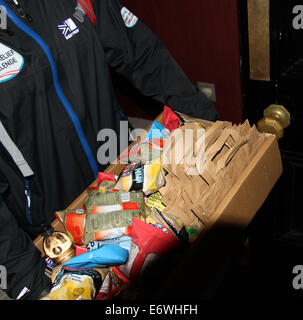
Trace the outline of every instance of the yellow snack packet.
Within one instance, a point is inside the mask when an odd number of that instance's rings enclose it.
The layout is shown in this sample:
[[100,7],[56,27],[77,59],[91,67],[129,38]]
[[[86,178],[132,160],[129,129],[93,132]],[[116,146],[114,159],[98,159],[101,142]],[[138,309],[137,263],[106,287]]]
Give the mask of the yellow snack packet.
[[164,179],[159,179],[161,176],[162,165],[160,157],[151,162],[143,164],[136,163],[127,165],[125,169],[122,172],[115,187],[116,190],[125,191],[143,191],[144,195],[149,195],[159,190],[163,183],[164,183]]
[[156,193],[151,194],[148,198],[146,202],[146,205],[151,208],[156,208],[162,212],[165,208],[161,201],[162,200],[162,196],[160,192],[156,192]]
[[106,272],[101,269],[74,270],[69,270],[62,268],[58,274],[53,277],[52,281],[53,285],[52,289],[47,298],[50,300],[93,300],[98,294],[105,276]]

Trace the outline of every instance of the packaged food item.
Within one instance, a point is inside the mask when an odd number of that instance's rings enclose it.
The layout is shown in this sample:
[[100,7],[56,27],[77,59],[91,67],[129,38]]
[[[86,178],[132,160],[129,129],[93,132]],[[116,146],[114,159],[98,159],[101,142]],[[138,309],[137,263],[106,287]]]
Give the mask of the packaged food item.
[[45,260],[45,274],[50,278],[52,277],[53,269],[55,268],[56,264],[48,257],[46,257]]
[[81,245],[75,245],[76,255],[77,256],[78,256],[87,252],[88,251],[86,247],[87,246]]
[[75,245],[76,252],[76,256],[80,256],[80,255],[100,248],[105,245],[112,244],[118,245],[120,247],[128,251],[129,252],[130,251],[131,237],[129,236],[124,236],[116,238],[90,242],[85,246],[83,246]]
[[96,300],[110,300],[114,298],[124,290],[127,288],[126,286],[120,278],[110,269],[109,269],[108,273],[107,273],[103,282],[100,290],[96,298]]
[[[146,206],[143,193],[141,191],[137,192],[130,192],[122,191],[106,192],[98,192],[89,195],[84,205],[84,209],[56,211],[55,215],[58,220],[63,223],[66,232],[72,240],[74,244],[81,245],[85,245],[90,242],[116,238],[127,235],[131,235],[131,230],[132,216],[142,220],[148,214],[150,209]],[[112,181],[110,176],[108,181]]]
[[164,181],[161,174],[162,174],[161,169],[162,169],[161,160],[162,159],[158,158],[149,163],[143,164],[131,164],[127,165],[120,175],[117,183],[115,189],[119,190],[128,191],[135,191],[142,190],[145,195],[148,195],[157,191],[163,185]]
[[144,140],[139,142],[139,143],[132,147],[128,154],[128,162],[133,163],[147,163],[161,157],[163,150],[164,140],[162,139],[152,139],[150,140],[146,139]]
[[154,207],[153,209],[152,207],[151,214],[144,220],[149,224],[154,226],[170,235],[174,236],[180,240],[186,243],[188,242],[188,234],[184,225],[184,224],[180,218],[172,216],[173,215],[166,214]]
[[99,248],[80,255],[72,258],[63,264],[63,266],[72,269],[84,269],[97,267],[98,268],[104,268],[110,266],[119,265],[125,263],[127,260],[129,255],[129,251],[115,244],[109,244],[107,245],[103,245]]
[[161,211],[162,211],[166,208],[165,207],[162,202],[162,196],[160,192],[155,192],[148,197],[146,201],[146,205],[150,207],[150,208],[154,208],[154,207]]
[[103,207],[100,211],[98,207],[92,207],[92,214],[71,212],[68,210],[60,211],[55,214],[58,220],[62,222],[67,233],[68,233],[75,244],[84,245],[97,240],[111,239],[127,235],[131,235],[132,229],[132,217],[141,218],[143,219],[142,211],[137,208],[124,210],[120,210],[109,212],[104,212]]
[[120,237],[111,239],[96,241],[88,243],[86,247],[87,249],[87,251],[92,251],[100,248],[104,245],[114,244],[119,246],[124,249],[128,251],[130,251],[131,241],[131,237],[129,236],[124,236]]
[[74,244],[83,244],[84,237],[85,235],[85,231],[86,213],[84,209],[79,209],[77,210],[64,210],[55,212],[55,215],[58,220],[63,224],[66,232],[67,233]]
[[118,178],[118,176],[108,173],[100,172],[98,173],[97,184],[98,184],[97,189],[98,192],[101,193],[115,191],[114,188]]
[[102,285],[103,280],[106,274],[102,269],[76,270],[71,271],[61,267],[59,274],[55,275],[52,280],[53,284],[52,289],[48,296],[43,300],[91,300],[95,299]]
[[158,121],[154,121],[146,135],[127,152],[124,154],[120,155],[119,159],[125,163],[148,163],[156,159],[161,157],[163,150],[164,143],[164,139],[170,134],[169,130],[161,125]]
[[92,212],[92,208],[97,207],[117,205],[120,205],[126,203],[137,203],[138,210],[144,210],[144,196],[142,192],[132,192],[122,191],[119,191],[115,192],[107,192],[94,194],[88,197],[84,204],[87,214],[91,214]]
[[83,254],[100,248],[104,245],[107,245],[112,244],[117,245],[126,250],[129,252],[130,250],[131,241],[131,237],[129,236],[122,236],[116,238],[103,240],[95,241],[89,243],[85,246],[81,246],[77,245],[75,246],[76,252],[76,256],[82,255]]
[[[205,120],[204,119],[194,118],[185,114],[181,113],[177,111],[174,111],[177,116],[179,117],[180,121],[180,126],[181,126],[188,123],[193,123],[197,124],[202,128],[207,128],[212,126],[214,122]],[[217,121],[215,122],[220,122],[218,121]]]
[[189,242],[191,242],[195,241],[198,235],[198,230],[195,228],[187,228],[187,230],[186,230],[188,234],[189,240]]
[[117,178],[117,176],[113,174],[104,172],[98,172],[97,183],[99,186],[100,184],[101,183],[107,181],[115,181]]
[[163,118],[164,126],[171,132],[172,132],[176,129],[179,128],[181,122],[180,119],[174,111],[169,107],[165,105],[164,107],[163,114]]
[[120,279],[128,285],[132,285],[137,280],[147,267],[151,266],[151,264],[161,256],[169,253],[177,249],[182,244],[179,240],[173,236],[166,233],[140,220],[133,218],[133,228],[131,248],[129,258],[127,263],[113,268],[112,269]]
[[155,139],[162,139],[166,137],[169,133],[166,131],[165,127],[163,127],[157,120],[155,121],[154,121],[150,128],[148,132],[147,131],[146,139],[150,140]]
[[110,239],[132,234],[132,218],[135,217],[139,219],[143,217],[140,210],[122,210],[118,211],[104,213],[96,213],[87,215],[85,226],[84,244],[87,244],[96,240],[101,240]]
[[103,172],[99,172],[98,175],[97,179],[97,183],[95,186],[91,186],[86,189],[88,196],[96,195],[98,193],[110,192],[114,192],[117,191],[113,189],[116,183],[118,176],[117,176],[113,174]]
[[147,217],[146,222],[147,223],[170,235],[174,235],[171,229],[165,223],[161,221],[160,216],[156,215],[155,214],[153,209],[152,213],[153,212],[151,216]]

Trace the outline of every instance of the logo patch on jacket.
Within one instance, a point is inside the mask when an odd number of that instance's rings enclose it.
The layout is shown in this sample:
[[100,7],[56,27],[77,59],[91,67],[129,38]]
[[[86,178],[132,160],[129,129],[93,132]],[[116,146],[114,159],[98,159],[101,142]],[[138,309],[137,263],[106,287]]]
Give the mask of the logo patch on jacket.
[[24,64],[24,58],[18,53],[12,49],[0,43],[0,83],[10,80],[20,73]]
[[59,30],[61,30],[63,35],[64,35],[65,39],[67,40],[74,36],[75,34],[79,33],[79,29],[78,28],[71,18],[70,18],[66,20],[65,20],[63,24],[62,25],[58,25]]
[[121,14],[123,19],[126,26],[127,27],[132,28],[130,27],[134,27],[138,20],[138,18],[125,7],[124,6],[121,10]]

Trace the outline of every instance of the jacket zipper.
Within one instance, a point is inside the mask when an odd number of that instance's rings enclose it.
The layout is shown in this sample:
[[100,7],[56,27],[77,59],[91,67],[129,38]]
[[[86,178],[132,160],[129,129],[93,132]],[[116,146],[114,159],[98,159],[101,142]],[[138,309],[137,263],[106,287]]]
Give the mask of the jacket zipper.
[[29,21],[27,22],[32,22],[33,19],[32,18],[29,14],[25,13],[25,12],[21,5],[20,5],[18,0],[13,0],[14,3],[16,7],[18,13],[21,18],[25,18]]
[[[87,157],[95,178],[97,178],[98,172],[98,166],[95,159],[91,149],[87,141],[82,128],[80,121],[72,107],[64,94],[59,81],[57,67],[55,61],[49,48],[46,42],[33,30],[19,19],[11,9],[9,8],[4,0],[0,0],[0,5],[5,6],[8,16],[14,24],[33,39],[42,49],[46,55],[50,64],[52,72],[54,85],[57,95],[64,107],[66,111],[73,123],[83,148]],[[16,5],[15,1],[18,3],[17,0],[13,0]],[[20,11],[19,15],[23,13]]]
[[25,179],[25,187],[26,205],[26,218],[29,224],[32,224],[31,211],[31,192],[30,187],[29,180]]
[[26,203],[26,219],[29,224],[32,224],[31,209],[31,199],[32,199],[31,195],[30,184],[28,178],[24,176],[23,171],[22,173],[20,169],[16,164],[16,163],[9,152],[5,147],[3,144],[3,149],[8,158],[11,160],[18,169],[22,175],[24,180],[25,188],[24,190]]

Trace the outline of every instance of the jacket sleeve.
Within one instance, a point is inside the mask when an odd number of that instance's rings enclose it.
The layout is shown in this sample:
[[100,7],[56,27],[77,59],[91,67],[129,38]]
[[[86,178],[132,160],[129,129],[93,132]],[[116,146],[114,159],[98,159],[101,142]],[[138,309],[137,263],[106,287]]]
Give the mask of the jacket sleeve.
[[49,288],[51,283],[49,278],[45,274],[45,262],[37,248],[34,245],[31,239],[19,226],[13,214],[8,207],[4,199],[4,195],[8,192],[9,188],[7,183],[3,182],[0,175],[0,246],[1,286],[10,298],[17,299],[38,299],[45,288]]
[[[149,96],[160,102],[169,106],[173,109],[182,112],[191,116],[213,121],[218,118],[218,114],[213,105],[204,94],[193,85],[158,37],[154,35],[144,23],[126,11],[122,4],[117,0],[94,0],[93,3],[95,9],[97,20],[97,32],[101,39],[104,48],[106,61],[115,71],[123,75],[130,80],[133,85],[145,96]],[[123,19],[122,15],[129,18],[128,23]]]

